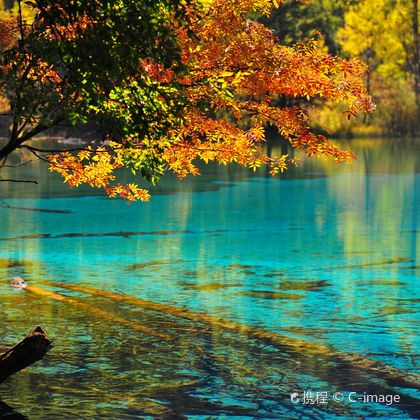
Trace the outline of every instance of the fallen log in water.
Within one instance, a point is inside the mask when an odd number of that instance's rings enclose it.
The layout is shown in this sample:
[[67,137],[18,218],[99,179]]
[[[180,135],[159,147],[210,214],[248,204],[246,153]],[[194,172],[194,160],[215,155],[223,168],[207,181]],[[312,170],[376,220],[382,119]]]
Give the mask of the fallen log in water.
[[[353,382],[354,390],[361,393],[371,389],[376,393],[398,395],[391,389],[384,385],[384,378],[387,385],[394,384],[401,386],[416,387],[418,382],[419,375],[411,375],[390,366],[353,354],[339,352],[325,345],[307,342],[238,323],[204,314],[132,297],[124,294],[108,292],[101,290],[75,285],[58,284],[50,282],[44,282],[50,285],[105,298],[118,303],[124,303],[165,314],[198,322],[207,326],[206,330],[216,327],[221,331],[225,330],[240,334],[244,334],[255,339],[262,344],[270,344],[287,353],[292,353],[292,357],[310,359],[316,359],[321,358],[336,365],[335,369],[344,370],[348,372]],[[28,286],[27,291],[49,298],[77,306],[89,313],[124,325],[134,330],[161,338],[167,341],[176,342],[176,338],[139,325],[135,322],[129,321],[104,310],[100,310],[89,305],[63,295],[46,290],[36,286]],[[241,372],[247,377],[253,377],[261,379],[265,376],[251,369],[244,369],[235,363],[231,363],[222,358],[212,355],[222,367],[227,363],[233,370],[234,375]],[[401,407],[411,413],[416,404],[417,400],[403,394],[401,398]],[[283,399],[296,389],[289,389],[282,380],[278,385],[282,391]],[[200,354],[204,352],[202,347],[190,343],[188,347]],[[345,407],[333,407],[339,412],[348,414]],[[156,408],[148,407],[146,412],[152,413]],[[405,384],[401,385],[404,374],[407,378]],[[332,384],[345,386],[341,383],[333,380]],[[167,407],[161,406],[163,412],[167,411]],[[316,371],[323,378],[323,371]],[[326,373],[326,380],[331,380],[330,376]],[[374,374],[370,379],[366,374]],[[160,407],[156,413],[161,411]],[[268,395],[269,399],[273,397]]]
[[[147,385],[138,390],[135,395],[121,394],[116,395],[93,386],[85,388],[78,384],[76,389],[71,389],[70,393],[86,395],[88,391],[101,395],[107,400],[122,400],[127,406],[137,410],[141,410],[146,415],[156,418],[168,419],[185,418],[169,407],[151,400],[152,398],[162,399],[162,395],[177,393],[182,389],[197,387],[201,385],[197,380],[193,381],[182,381],[171,383],[165,382],[158,385]],[[288,402],[291,393],[296,391],[295,387],[284,382],[278,382],[279,389],[275,396],[253,386],[249,378],[256,378],[261,381],[265,381],[269,374],[261,375],[260,366],[258,371],[231,361],[227,358],[212,354],[211,358],[217,363],[218,374],[222,377],[226,377],[221,370],[229,372],[232,380],[241,386],[246,386],[246,390],[251,390],[261,397],[279,403],[293,409],[293,404]],[[79,307],[87,312],[99,317],[110,320],[116,323],[120,323],[131,329],[145,333],[144,329],[138,329],[138,324],[116,316],[104,310],[98,310],[91,306],[67,297],[58,293],[51,292],[35,286],[28,288],[30,292],[72,305],[76,303]],[[67,363],[80,368],[78,363],[79,357],[75,355],[59,353],[49,357],[53,360]],[[102,378],[106,377],[112,383],[116,383],[120,378],[96,368],[89,367],[89,371],[95,373]],[[202,347],[192,344],[187,344],[189,348],[202,356],[206,352]],[[346,407],[336,405],[335,412],[345,413],[351,418],[351,413],[346,411]],[[59,392],[63,389],[63,385],[55,386],[49,383],[47,389]],[[316,419],[308,408],[305,415],[310,419]],[[166,341],[177,341],[174,337],[166,336]],[[237,408],[225,406],[225,409],[235,410]],[[273,367],[270,367],[270,373],[273,373]],[[269,383],[276,384],[271,379]],[[215,405],[216,408],[221,408]]]
[[5,352],[0,357],[0,383],[12,375],[32,364],[42,359],[51,347],[52,342],[39,325],[35,330],[26,337],[19,343]]
[[5,418],[9,420],[28,420],[27,416],[22,415],[14,410],[14,409],[7,404],[1,401],[0,402],[0,418]]
[[344,367],[348,366],[354,369],[358,369],[385,381],[390,385],[420,389],[420,375],[406,372],[394,367],[368,358],[360,355],[338,351],[324,344],[310,342],[264,330],[260,328],[247,325],[203,313],[195,312],[187,309],[174,307],[169,305],[150,301],[119,293],[102,290],[74,284],[61,284],[50,282],[45,282],[49,285],[110,299],[117,302],[128,304],[186,319],[230,331],[246,335],[260,340],[266,343],[295,352],[324,358]]
[[69,210],[44,209],[46,208],[35,208],[25,207],[6,205],[2,205],[0,207],[5,208],[12,210],[23,210],[37,212],[55,213],[60,214],[70,214],[73,212]]

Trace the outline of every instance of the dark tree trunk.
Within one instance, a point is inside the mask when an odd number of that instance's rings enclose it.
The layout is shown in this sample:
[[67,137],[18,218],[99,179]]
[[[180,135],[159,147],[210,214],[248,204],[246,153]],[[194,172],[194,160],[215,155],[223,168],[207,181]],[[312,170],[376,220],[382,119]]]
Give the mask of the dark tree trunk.
[[35,330],[26,337],[19,343],[5,352],[0,357],[0,383],[12,375],[32,364],[42,359],[51,347],[52,342],[39,325]]
[[420,35],[419,33],[418,0],[412,0],[413,10],[412,20],[413,40],[413,61],[414,83],[414,88],[416,103],[417,122],[419,125],[420,115],[420,53]]

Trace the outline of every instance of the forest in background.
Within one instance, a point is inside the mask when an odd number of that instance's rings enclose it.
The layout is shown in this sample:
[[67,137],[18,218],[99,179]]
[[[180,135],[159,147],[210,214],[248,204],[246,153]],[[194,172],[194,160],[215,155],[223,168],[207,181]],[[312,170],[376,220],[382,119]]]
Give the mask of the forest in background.
[[[270,26],[283,44],[292,45],[311,38],[317,40],[319,48],[332,54],[350,58],[358,58],[366,63],[369,69],[366,76],[366,86],[376,105],[376,112],[370,115],[362,115],[348,120],[343,113],[344,105],[331,103],[314,106],[309,105],[309,112],[317,130],[333,136],[370,136],[374,135],[405,136],[414,136],[419,134],[420,108],[420,73],[419,58],[420,52],[418,10],[418,0],[312,0],[308,2],[300,2],[293,0],[287,0],[277,9],[273,9],[270,17],[260,17],[263,23]],[[18,2],[12,0],[1,0],[0,18],[18,14]],[[0,111],[4,112],[7,105],[6,98],[0,98]]]
[[334,105],[324,106],[313,119],[318,125],[320,129],[335,135],[350,136],[377,135],[406,136],[419,135],[420,109],[419,25],[418,16],[418,0],[312,0],[307,4],[291,1],[285,2],[281,8],[274,10],[270,18],[263,20],[272,28],[283,43],[293,44],[303,39],[313,37],[319,40],[319,46],[333,54],[363,60],[369,67],[366,78],[366,86],[377,107],[374,114],[347,121]]

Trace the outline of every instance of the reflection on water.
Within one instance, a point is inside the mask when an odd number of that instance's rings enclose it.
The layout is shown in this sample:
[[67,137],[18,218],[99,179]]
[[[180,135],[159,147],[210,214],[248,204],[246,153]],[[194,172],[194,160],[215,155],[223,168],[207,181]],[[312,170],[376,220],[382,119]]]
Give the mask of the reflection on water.
[[[356,164],[339,167],[327,161],[313,160],[279,178],[266,177],[263,169],[255,174],[239,168],[209,167],[205,175],[180,183],[169,177],[146,204],[131,205],[86,194],[83,190],[68,190],[38,162],[25,168],[21,178],[38,178],[39,185],[0,184],[5,206],[0,208],[0,311],[0,346],[11,345],[40,323],[56,343],[46,359],[0,385],[0,398],[31,418],[118,418],[199,416],[270,418],[418,418],[417,394],[391,372],[393,367],[408,378],[418,370],[419,362],[419,275],[420,140],[365,140],[348,143],[358,156]],[[221,318],[284,337],[284,343],[239,330],[174,314],[100,295],[101,289]],[[399,405],[364,403],[292,404],[290,394],[305,390],[381,394],[399,393],[402,397]],[[8,287],[8,279],[20,275],[36,286],[63,294],[69,300],[63,301]],[[69,288],[73,283],[97,289],[97,293],[87,293]],[[380,362],[378,373],[360,366],[373,361]],[[162,333],[167,338],[140,331],[141,327]]]

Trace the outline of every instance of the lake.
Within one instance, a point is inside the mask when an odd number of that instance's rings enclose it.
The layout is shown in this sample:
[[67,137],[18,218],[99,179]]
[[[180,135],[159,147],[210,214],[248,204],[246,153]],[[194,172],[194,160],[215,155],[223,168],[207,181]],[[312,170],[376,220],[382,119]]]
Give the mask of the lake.
[[[204,175],[181,182],[169,175],[155,191],[150,202],[127,205],[123,200],[109,200],[89,189],[68,189],[57,176],[49,173],[41,161],[1,174],[39,181],[39,185],[0,183],[0,312],[0,346],[5,348],[19,341],[37,325],[41,325],[55,343],[44,360],[17,374],[0,386],[0,398],[30,419],[99,418],[131,419],[138,418],[263,418],[336,419],[371,418],[404,419],[420,417],[419,371],[420,165],[420,139],[342,140],[359,157],[353,165],[336,165],[328,161],[311,159],[273,179],[262,169],[255,173],[242,168],[211,165],[203,169]],[[9,282],[12,277],[22,276],[28,283],[46,291],[45,295],[11,288]],[[55,300],[47,291],[64,296],[63,300]]]

